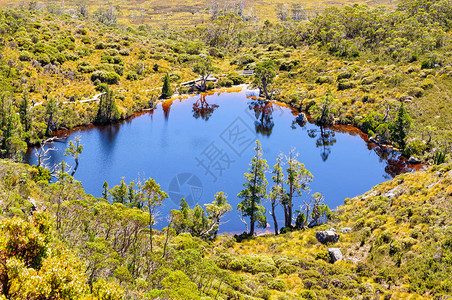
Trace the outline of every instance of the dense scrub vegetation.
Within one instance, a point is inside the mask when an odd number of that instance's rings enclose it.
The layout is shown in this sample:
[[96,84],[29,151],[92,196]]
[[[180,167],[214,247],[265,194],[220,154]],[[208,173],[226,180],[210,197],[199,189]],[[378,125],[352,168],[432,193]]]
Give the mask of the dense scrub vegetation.
[[[39,5],[34,1],[0,9],[0,157],[11,159],[0,161],[0,290],[2,299],[53,299],[58,298],[117,299],[334,299],[347,297],[378,298],[443,298],[451,294],[452,252],[450,209],[452,194],[452,165],[443,163],[450,157],[452,86],[451,34],[452,6],[448,0],[411,0],[402,2],[394,9],[357,5],[326,9],[316,15],[294,6],[289,14],[281,6],[270,20],[257,20],[238,5],[228,9],[210,9],[210,20],[193,27],[153,26],[118,23],[120,7],[106,6],[95,10],[82,0],[71,7],[59,7],[54,4]],[[153,180],[116,186],[111,189],[105,184],[102,199],[87,195],[63,164],[52,172],[56,182],[49,183],[51,172],[41,164],[34,167],[13,163],[20,160],[28,145],[39,143],[55,130],[96,122],[102,124],[124,119],[139,111],[153,107],[157,98],[246,83],[259,87],[264,98],[282,101],[307,113],[318,124],[351,124],[362,129],[378,143],[391,142],[407,156],[416,156],[437,164],[426,171],[401,175],[374,188],[363,196],[348,200],[332,214],[324,207],[314,213],[329,214],[329,223],[312,228],[313,212],[299,213],[294,225],[291,198],[285,198],[309,180],[309,172],[292,156],[285,176],[278,161],[273,168],[273,187],[267,191],[263,170],[269,168],[258,149],[241,196],[241,213],[265,228],[265,217],[259,209],[267,195],[272,203],[285,203],[285,222],[282,234],[262,237],[217,235],[221,217],[231,209],[224,194],[218,193],[209,205],[190,207],[182,199],[180,208],[157,220],[155,212],[167,196]],[[316,231],[331,228],[342,236],[334,245],[322,245],[316,238]],[[345,258],[334,263],[328,247],[340,248]],[[76,161],[82,149],[77,142],[66,152]],[[179,84],[199,77],[203,78],[197,87],[186,87]],[[302,179],[287,191],[283,189],[294,177]],[[243,69],[255,71],[253,77],[240,76]],[[252,185],[252,174],[260,176],[260,186]],[[206,80],[210,73],[220,78],[215,84]]]
[[[126,199],[137,199],[141,191],[157,191],[155,183],[143,183],[144,190],[132,185],[132,198],[127,183],[112,189],[112,197],[125,199],[111,202],[85,194],[80,184],[67,174],[60,174],[58,181],[49,185],[35,167],[2,161],[0,165],[1,232],[0,239],[0,291],[4,297],[18,299],[41,299],[46,297],[112,299],[153,299],[158,297],[166,299],[222,299],[231,298],[264,299],[333,299],[359,296],[365,298],[384,297],[385,299],[409,297],[422,299],[450,294],[452,265],[450,258],[452,254],[450,235],[452,224],[449,217],[452,193],[452,165],[435,166],[425,171],[397,176],[394,180],[379,185],[364,195],[346,201],[335,212],[333,220],[322,226],[276,235],[257,237],[237,242],[234,237],[225,234],[213,239],[200,234],[217,210],[207,204],[206,211],[200,206],[190,209],[183,201],[180,210],[174,210],[169,218],[154,219],[149,213],[147,200],[141,205]],[[332,228],[341,235],[339,241],[333,244],[323,245],[317,241],[315,231]],[[339,247],[345,259],[332,264],[328,247]],[[153,232],[153,247],[151,247],[149,220],[158,220],[164,229]],[[219,193],[212,205],[228,211]]]

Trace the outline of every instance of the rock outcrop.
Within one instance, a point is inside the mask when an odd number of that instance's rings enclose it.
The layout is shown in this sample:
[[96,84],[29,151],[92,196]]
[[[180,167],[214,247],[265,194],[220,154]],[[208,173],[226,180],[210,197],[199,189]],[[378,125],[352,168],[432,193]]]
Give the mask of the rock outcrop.
[[337,261],[343,260],[343,256],[340,249],[338,248],[330,248],[329,247],[328,252],[330,256],[331,262],[333,263]]
[[335,231],[331,230],[327,230],[325,231],[320,231],[316,232],[316,237],[319,242],[323,244],[334,243],[338,241],[340,236]]

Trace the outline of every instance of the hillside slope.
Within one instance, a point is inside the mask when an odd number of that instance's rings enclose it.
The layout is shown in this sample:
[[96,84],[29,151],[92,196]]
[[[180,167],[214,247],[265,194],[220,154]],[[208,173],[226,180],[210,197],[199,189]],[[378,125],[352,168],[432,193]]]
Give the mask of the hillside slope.
[[[273,236],[256,237],[240,242],[226,234],[213,241],[205,241],[186,233],[176,234],[172,225],[155,234],[153,252],[149,247],[148,213],[116,203],[112,204],[85,194],[79,183],[66,176],[56,183],[48,185],[34,167],[0,161],[0,199],[2,236],[7,238],[11,222],[29,222],[41,232],[46,249],[66,247],[78,258],[71,258],[71,269],[78,270],[85,264],[86,273],[67,278],[65,290],[68,294],[76,288],[83,292],[78,297],[102,297],[111,291],[111,299],[152,299],[159,297],[174,299],[307,299],[370,298],[398,299],[402,298],[421,299],[429,298],[444,299],[444,295],[451,295],[452,257],[452,221],[449,214],[452,204],[452,165],[434,166],[425,171],[401,175],[390,181],[380,184],[364,195],[346,200],[344,204],[336,209],[333,221],[319,227]],[[339,241],[325,245],[316,240],[316,231],[334,229],[340,236]],[[9,274],[9,281],[31,287],[30,278],[17,276],[8,269],[0,268],[1,275]],[[25,254],[0,251],[0,261],[25,260]],[[42,291],[20,290],[15,293],[29,299],[37,299],[46,289],[43,282]],[[345,259],[332,263],[328,248],[339,248]],[[6,239],[0,239],[0,249],[8,249]],[[40,271],[39,266],[29,266],[44,274],[50,270]],[[48,286],[47,291],[65,285]],[[54,276],[59,276],[60,269],[54,269]],[[65,257],[58,254],[52,261]],[[50,257],[50,251],[43,257]]]

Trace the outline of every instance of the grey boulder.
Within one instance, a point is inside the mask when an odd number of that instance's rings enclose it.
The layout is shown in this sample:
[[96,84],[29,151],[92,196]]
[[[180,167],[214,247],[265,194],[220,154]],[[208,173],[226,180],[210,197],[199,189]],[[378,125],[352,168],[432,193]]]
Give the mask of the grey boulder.
[[328,252],[330,256],[331,262],[333,263],[337,261],[343,260],[343,256],[339,248],[330,248],[329,247]]
[[316,232],[316,237],[319,242],[323,244],[332,243],[334,243],[338,241],[340,236],[335,231],[329,230],[325,230],[327,231],[320,231]]

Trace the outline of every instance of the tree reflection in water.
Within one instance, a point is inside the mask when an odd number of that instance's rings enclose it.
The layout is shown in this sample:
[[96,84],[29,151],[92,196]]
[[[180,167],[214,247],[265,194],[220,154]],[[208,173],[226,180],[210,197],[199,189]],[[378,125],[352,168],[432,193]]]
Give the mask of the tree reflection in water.
[[219,107],[219,105],[215,104],[208,104],[206,100],[206,95],[201,93],[201,97],[193,104],[192,112],[193,110],[193,115],[197,120],[200,116],[203,120],[207,121],[211,116],[215,110],[215,109]]
[[265,136],[270,136],[272,132],[274,126],[273,117],[274,107],[272,103],[266,101],[258,100],[253,100],[248,103],[249,109],[254,111],[254,115],[256,119],[255,123],[254,121],[256,133],[259,133]]
[[169,117],[170,112],[172,104],[173,104],[173,100],[171,99],[169,100],[167,100],[163,101],[161,105],[163,110],[164,115],[164,119],[167,121]]
[[334,144],[336,143],[335,132],[327,127],[319,126],[319,128],[315,129],[309,129],[308,132],[308,136],[312,138],[317,138],[316,142],[316,146],[317,148],[321,148],[321,154],[320,154],[323,161],[326,161],[331,153],[331,149]]
[[383,177],[387,179],[391,179],[398,175],[404,173],[413,171],[413,166],[408,163],[406,159],[401,156],[400,152],[390,148],[378,145],[376,146],[368,143],[368,148],[369,150],[373,149],[378,156],[381,162],[386,162],[385,170],[386,174]]

